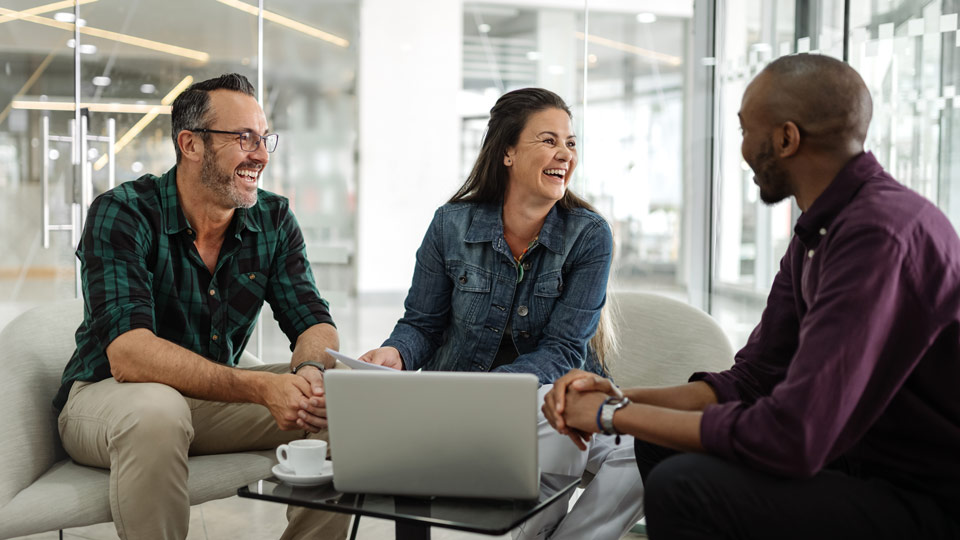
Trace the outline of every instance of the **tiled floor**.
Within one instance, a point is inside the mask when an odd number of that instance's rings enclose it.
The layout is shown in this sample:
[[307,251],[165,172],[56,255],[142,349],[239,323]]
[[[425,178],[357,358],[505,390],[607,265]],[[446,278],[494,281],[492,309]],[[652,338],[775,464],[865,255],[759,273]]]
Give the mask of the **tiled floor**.
[[[192,508],[190,530],[187,540],[261,540],[279,538],[286,524],[285,507],[279,504],[232,497],[205,503]],[[357,538],[361,540],[390,540],[394,538],[393,522],[370,518],[362,518]],[[114,540],[118,538],[112,522],[64,531],[64,539]],[[433,529],[430,536],[434,540],[455,540],[510,539],[509,535],[497,537],[473,534],[445,529]],[[55,531],[18,538],[13,540],[58,540],[59,534]],[[623,539],[639,539],[645,536],[629,532]]]

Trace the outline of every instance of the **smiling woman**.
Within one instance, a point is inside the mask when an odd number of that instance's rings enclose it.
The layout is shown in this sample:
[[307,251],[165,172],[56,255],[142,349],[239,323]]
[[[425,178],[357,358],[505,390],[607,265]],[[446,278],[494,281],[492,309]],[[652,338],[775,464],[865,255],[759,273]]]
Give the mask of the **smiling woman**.
[[[471,174],[450,201],[437,210],[417,253],[413,281],[404,304],[406,312],[382,346],[361,356],[361,360],[406,370],[481,371],[535,374],[546,392],[554,381],[574,367],[605,375],[604,361],[612,336],[606,316],[606,292],[613,251],[612,233],[606,221],[587,203],[567,189],[578,161],[569,107],[553,92],[538,88],[526,88],[503,94],[492,108],[486,134]],[[619,538],[639,517],[643,489],[637,471],[618,465],[629,461],[630,445],[614,446],[610,437],[600,436],[591,441],[587,452],[581,452],[550,427],[540,415],[540,467],[545,472],[581,475],[589,461],[598,475],[576,505],[583,516],[564,520],[566,504],[558,512],[542,514],[525,526],[524,531],[550,530],[563,520],[556,537],[578,538],[601,529],[598,538]],[[591,511],[601,493],[625,502],[625,510],[613,520]]]

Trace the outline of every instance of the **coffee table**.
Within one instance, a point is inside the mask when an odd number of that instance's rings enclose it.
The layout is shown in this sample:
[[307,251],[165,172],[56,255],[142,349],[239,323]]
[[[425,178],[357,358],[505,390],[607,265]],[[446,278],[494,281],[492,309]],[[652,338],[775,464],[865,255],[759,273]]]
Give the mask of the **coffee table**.
[[449,528],[490,535],[505,534],[545,508],[561,500],[563,495],[574,489],[580,481],[580,477],[546,473],[541,476],[540,497],[535,501],[517,501],[444,497],[408,497],[372,494],[341,493],[333,489],[333,482],[313,487],[299,487],[286,484],[272,477],[242,487],[237,491],[240,497],[262,500],[356,515],[351,538],[356,537],[360,515],[395,520],[396,540],[429,540],[431,527]]

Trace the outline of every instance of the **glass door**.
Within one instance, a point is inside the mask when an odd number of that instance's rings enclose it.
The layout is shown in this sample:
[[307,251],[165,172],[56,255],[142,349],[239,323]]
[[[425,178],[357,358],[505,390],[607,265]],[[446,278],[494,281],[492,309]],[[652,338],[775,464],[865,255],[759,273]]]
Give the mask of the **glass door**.
[[32,304],[77,296],[77,269],[74,253],[88,206],[96,196],[120,183],[148,173],[161,175],[176,163],[170,135],[170,106],[177,95],[193,82],[229,72],[243,73],[259,88],[259,26],[257,6],[231,0],[222,0],[199,3],[176,0],[160,3],[113,0],[83,0],[49,3],[32,0],[5,0],[0,9],[0,70],[0,225],[0,327]]
[[75,225],[76,178],[79,149],[74,143],[76,42],[72,2],[60,2],[55,5],[33,0],[9,0],[0,7],[0,140],[0,250],[0,327],[27,307],[43,301],[72,297],[76,290],[73,252],[77,237]]

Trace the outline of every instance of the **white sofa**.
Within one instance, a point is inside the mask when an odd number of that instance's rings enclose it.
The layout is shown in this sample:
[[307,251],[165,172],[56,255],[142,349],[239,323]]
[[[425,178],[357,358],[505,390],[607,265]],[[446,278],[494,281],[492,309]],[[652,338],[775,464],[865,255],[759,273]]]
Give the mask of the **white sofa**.
[[653,293],[639,292],[614,292],[610,296],[619,344],[618,350],[610,360],[610,371],[615,382],[622,387],[649,387],[683,385],[695,371],[722,371],[732,366],[735,352],[723,330],[710,315],[697,308],[675,299]]
[[[0,332],[0,538],[9,538],[36,533],[111,521],[108,497],[108,470],[77,465],[66,454],[61,445],[57,430],[57,417],[52,400],[60,385],[61,372],[75,348],[74,334],[82,319],[82,300],[70,300],[37,307],[20,315]],[[233,495],[239,487],[268,476],[275,462],[275,451],[267,451],[191,457],[189,461],[189,489],[192,505]],[[241,364],[260,363],[251,354]]]

